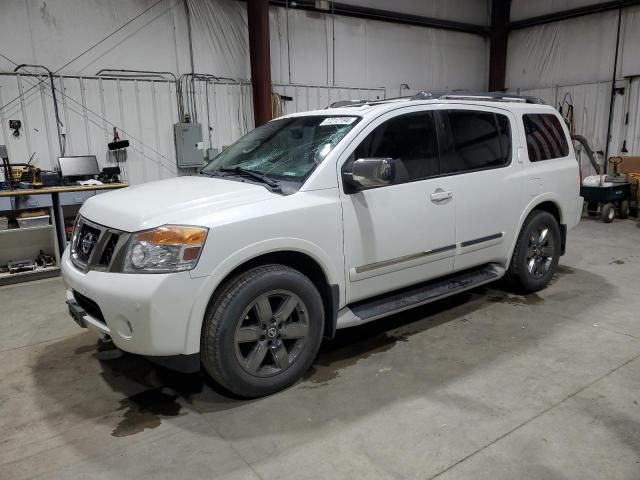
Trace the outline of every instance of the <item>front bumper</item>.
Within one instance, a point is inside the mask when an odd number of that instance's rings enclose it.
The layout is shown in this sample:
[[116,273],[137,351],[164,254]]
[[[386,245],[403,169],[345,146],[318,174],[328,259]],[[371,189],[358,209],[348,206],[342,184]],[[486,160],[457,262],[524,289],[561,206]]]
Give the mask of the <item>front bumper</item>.
[[62,275],[67,288],[67,302],[70,308],[70,313],[77,323],[90,329],[102,336],[109,335],[117,347],[126,352],[151,356],[170,356],[197,353],[186,351],[186,341],[191,311],[204,278],[191,278],[188,271],[168,274],[129,274],[94,271],[83,273],[72,264],[67,248],[62,257]]

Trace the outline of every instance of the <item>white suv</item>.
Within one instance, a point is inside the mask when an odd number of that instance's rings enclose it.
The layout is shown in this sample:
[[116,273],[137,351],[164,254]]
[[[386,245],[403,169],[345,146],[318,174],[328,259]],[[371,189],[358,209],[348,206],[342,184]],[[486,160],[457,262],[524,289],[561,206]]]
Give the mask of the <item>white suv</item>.
[[222,152],[196,176],[174,178],[97,196],[82,205],[71,243],[62,260],[70,313],[79,324],[111,338],[120,350],[147,356],[181,370],[204,367],[214,380],[238,396],[254,397],[272,393],[294,383],[311,367],[323,337],[332,337],[337,329],[358,325],[508,276],[526,292],[546,287],[565,248],[566,231],[578,223],[582,210],[578,167],[567,128],[556,110],[523,97],[477,96],[433,98],[425,94],[413,98],[361,103],[282,117],[259,127]]

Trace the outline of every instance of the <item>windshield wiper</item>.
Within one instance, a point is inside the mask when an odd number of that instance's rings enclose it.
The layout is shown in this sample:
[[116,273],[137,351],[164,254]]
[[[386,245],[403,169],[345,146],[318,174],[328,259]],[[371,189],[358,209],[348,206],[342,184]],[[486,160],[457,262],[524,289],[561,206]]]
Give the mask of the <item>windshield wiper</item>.
[[279,183],[271,179],[260,173],[237,166],[232,168],[220,168],[216,170],[220,172],[242,174],[248,176],[265,184],[269,186],[274,189],[279,188]]

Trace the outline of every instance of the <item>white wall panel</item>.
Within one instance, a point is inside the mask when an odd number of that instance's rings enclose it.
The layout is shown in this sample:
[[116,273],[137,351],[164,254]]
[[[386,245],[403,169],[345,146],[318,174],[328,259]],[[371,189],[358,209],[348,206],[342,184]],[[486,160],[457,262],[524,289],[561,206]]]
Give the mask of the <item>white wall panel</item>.
[[[54,71],[155,3],[156,0],[75,0],[53,1],[31,0],[1,0],[0,5],[0,37],[3,45],[12,45],[3,51],[18,63],[31,63],[44,64]],[[165,0],[91,51],[66,68],[62,73],[92,75],[102,68],[111,67],[175,71],[180,58],[187,58],[184,41],[177,52],[174,31],[174,14],[185,16],[181,0]],[[0,58],[0,69],[11,71],[16,66]]]
[[640,75],[640,7],[627,8],[623,10],[623,17],[621,38],[620,47],[620,52],[619,77],[635,75]]
[[[398,91],[400,84],[407,83],[414,90],[442,90],[462,88],[477,90],[485,89],[487,82],[488,41],[481,36],[456,32],[338,16],[334,19],[329,15],[292,9],[272,8],[271,13],[271,48],[273,80],[277,82],[306,83],[320,83],[353,86],[385,87],[389,93]],[[335,47],[332,41],[335,34]]]
[[612,11],[597,15],[592,15],[514,31],[509,36],[506,76],[506,83],[509,89],[524,88],[536,88],[561,84],[572,84],[609,80],[612,75],[616,37],[617,13]]
[[250,78],[248,35],[248,30],[246,14],[246,5],[242,2],[227,0],[187,0],[191,14],[192,34],[195,71],[201,73],[214,72],[218,75],[236,78]]

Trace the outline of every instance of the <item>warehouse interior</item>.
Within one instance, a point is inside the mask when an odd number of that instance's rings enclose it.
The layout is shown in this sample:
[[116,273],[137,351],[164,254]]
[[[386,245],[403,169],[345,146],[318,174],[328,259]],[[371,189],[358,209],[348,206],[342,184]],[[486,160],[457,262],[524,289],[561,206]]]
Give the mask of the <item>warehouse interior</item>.
[[[0,4],[0,259],[0,479],[111,478],[320,479],[324,478],[423,479],[637,479],[640,468],[640,330],[637,320],[639,270],[640,80],[640,2],[633,0],[395,0],[133,0],[4,0]],[[624,183],[624,195],[604,200],[586,196],[580,223],[566,235],[566,249],[547,287],[535,293],[514,292],[500,280],[368,323],[342,329],[323,341],[310,369],[292,386],[260,399],[235,396],[204,372],[181,373],[140,355],[125,352],[79,325],[69,315],[67,288],[60,271],[82,204],[128,190],[141,192],[154,182],[201,175],[201,168],[255,128],[282,116],[344,104],[372,105],[394,98],[435,94],[464,96],[483,92],[532,99],[557,109],[572,137],[582,186],[602,188],[610,177],[612,192]],[[58,181],[66,164],[70,178],[83,176],[88,183],[66,190]],[[142,207],[131,203],[132,217]]]

